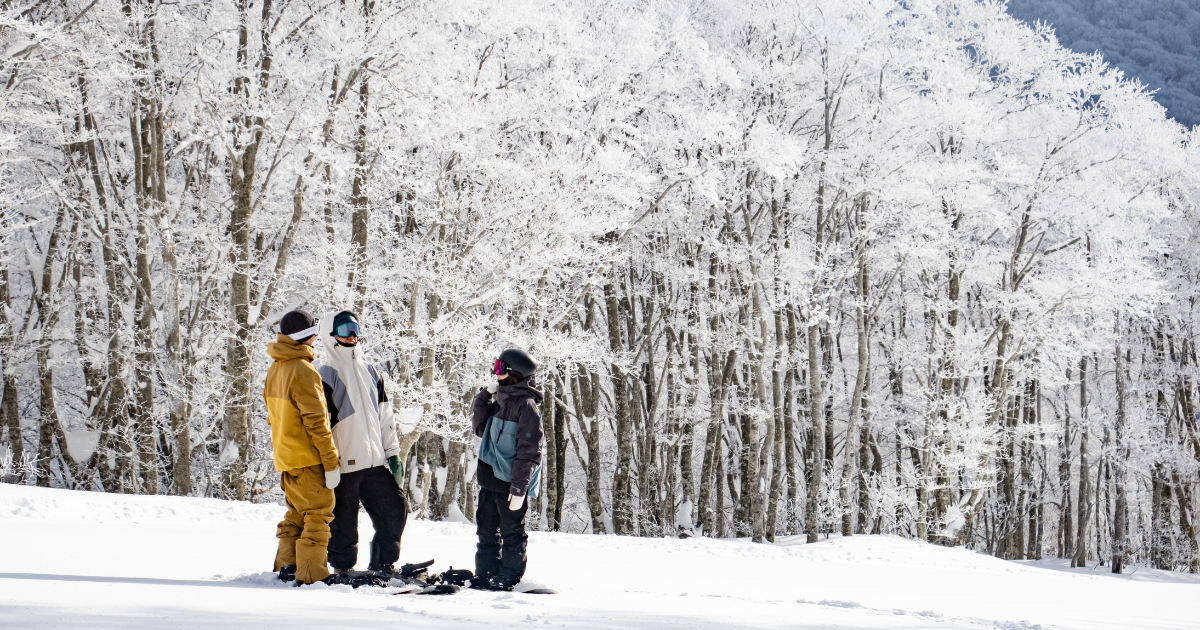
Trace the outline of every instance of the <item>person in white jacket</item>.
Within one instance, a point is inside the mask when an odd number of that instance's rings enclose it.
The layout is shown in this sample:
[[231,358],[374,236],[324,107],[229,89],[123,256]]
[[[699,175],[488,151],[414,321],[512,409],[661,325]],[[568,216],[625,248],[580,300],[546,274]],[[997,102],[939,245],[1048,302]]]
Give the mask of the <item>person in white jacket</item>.
[[336,574],[353,569],[358,559],[358,516],[360,503],[371,518],[375,534],[372,541],[368,569],[382,573],[395,573],[394,563],[399,559],[401,538],[406,524],[408,505],[403,490],[404,471],[399,455],[399,443],[391,407],[380,373],[362,360],[359,325],[355,313],[344,311],[331,318],[323,318],[321,336],[326,348],[324,364],[318,368],[323,384],[334,442],[337,446],[341,479],[336,489],[328,558]]

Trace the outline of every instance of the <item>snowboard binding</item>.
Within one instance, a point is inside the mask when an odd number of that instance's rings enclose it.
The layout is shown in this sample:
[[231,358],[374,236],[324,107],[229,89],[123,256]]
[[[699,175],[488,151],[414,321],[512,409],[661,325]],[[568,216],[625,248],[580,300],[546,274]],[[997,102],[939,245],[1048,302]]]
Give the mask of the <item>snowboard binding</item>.
[[451,566],[449,569],[440,574],[436,574],[429,579],[430,583],[439,583],[461,587],[465,586],[467,582],[473,579],[474,575],[472,571],[464,569],[455,569]]
[[348,585],[354,588],[358,588],[362,586],[376,586],[378,587],[387,586],[389,579],[378,572],[369,570],[367,571],[359,571],[349,570],[333,574],[324,580],[325,583],[331,585]]
[[423,579],[427,573],[427,569],[434,564],[435,560],[431,559],[420,563],[410,563],[402,565],[400,569],[399,574],[402,579],[408,578]]

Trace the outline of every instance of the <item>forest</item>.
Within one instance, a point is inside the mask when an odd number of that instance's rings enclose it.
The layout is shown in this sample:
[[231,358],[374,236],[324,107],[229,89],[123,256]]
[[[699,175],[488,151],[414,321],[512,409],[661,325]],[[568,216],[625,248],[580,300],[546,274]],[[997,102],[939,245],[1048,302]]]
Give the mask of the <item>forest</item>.
[[1169,116],[1186,126],[1200,125],[1200,64],[1195,63],[1200,54],[1200,0],[1012,0],[1008,4],[1009,13],[1027,22],[1043,21],[1052,27],[1058,40],[1066,47],[1079,52],[1102,51],[1107,61],[1118,67],[1129,77],[1135,77],[1156,93],[1154,98],[1167,108]]
[[1049,27],[1016,21],[994,0],[441,0],[5,0],[0,3],[0,349],[0,481],[60,488],[273,502],[280,498],[261,389],[279,319],[290,310],[359,312],[367,356],[381,368],[398,413],[412,512],[423,519],[470,519],[476,494],[469,405],[501,349],[520,346],[536,356],[546,438],[542,492],[530,522],[550,531],[641,536],[777,537],[886,534],[970,548],[1008,559],[1071,557],[1073,566],[1145,564],[1180,571],[1200,571],[1197,295],[1200,267],[1200,132],[1172,121],[1146,88],[1093,55],[1062,48]]

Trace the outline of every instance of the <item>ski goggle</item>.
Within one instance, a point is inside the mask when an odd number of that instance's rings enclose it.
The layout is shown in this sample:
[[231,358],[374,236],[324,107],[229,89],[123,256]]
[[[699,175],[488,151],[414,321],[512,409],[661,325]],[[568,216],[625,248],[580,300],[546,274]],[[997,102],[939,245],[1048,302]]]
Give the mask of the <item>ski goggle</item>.
[[359,325],[355,322],[347,322],[340,324],[334,328],[334,336],[338,337],[347,338],[352,336],[356,337],[360,335],[360,330]]
[[507,373],[511,368],[505,363],[498,359],[494,361],[494,367],[493,371],[494,375],[501,375]]

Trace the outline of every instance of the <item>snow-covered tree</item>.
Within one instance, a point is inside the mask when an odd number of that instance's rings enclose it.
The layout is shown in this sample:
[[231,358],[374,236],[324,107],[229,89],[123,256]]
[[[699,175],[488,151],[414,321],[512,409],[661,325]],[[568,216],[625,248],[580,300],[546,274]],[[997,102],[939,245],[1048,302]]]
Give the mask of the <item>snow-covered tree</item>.
[[1200,455],[1195,416],[1195,228],[1200,186],[1196,140],[1100,57],[1062,49],[1048,30],[1016,22],[995,2],[560,2],[310,2],[303,0],[102,3],[9,3],[0,8],[6,98],[0,110],[0,328],[4,473],[10,481],[83,489],[260,499],[277,493],[260,390],[276,322],[287,310],[358,311],[369,357],[381,366],[397,406],[413,510],[431,519],[473,514],[473,452],[467,407],[499,350],[518,345],[538,357],[547,441],[539,526],[614,534],[752,536],[892,533],[1024,559],[1047,554],[1198,570],[1195,496]]

